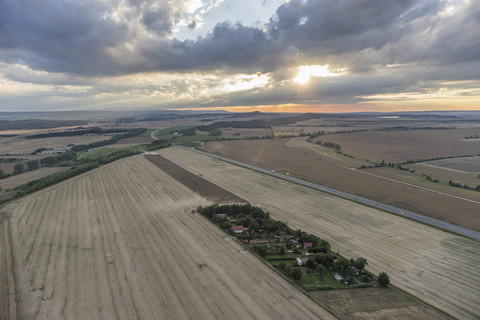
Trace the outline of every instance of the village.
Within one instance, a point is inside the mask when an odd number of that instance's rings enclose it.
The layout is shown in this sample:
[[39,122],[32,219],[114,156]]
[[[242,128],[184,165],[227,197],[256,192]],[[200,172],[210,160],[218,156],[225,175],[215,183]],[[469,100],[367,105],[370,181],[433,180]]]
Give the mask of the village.
[[347,259],[332,251],[328,242],[318,237],[299,230],[293,230],[285,223],[271,219],[269,213],[249,204],[241,205],[215,205],[204,208],[198,207],[198,212],[205,216],[223,230],[242,243],[264,260],[286,276],[308,291],[336,289],[343,289],[376,286],[388,286],[389,280],[387,273],[381,273],[378,278],[366,271],[365,267],[368,263],[366,259],[360,257],[356,259]]

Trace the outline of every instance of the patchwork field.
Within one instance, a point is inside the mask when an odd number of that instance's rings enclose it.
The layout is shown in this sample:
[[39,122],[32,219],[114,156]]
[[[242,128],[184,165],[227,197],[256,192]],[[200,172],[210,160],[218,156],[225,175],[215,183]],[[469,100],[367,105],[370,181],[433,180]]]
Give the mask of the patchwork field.
[[428,164],[445,168],[450,169],[469,172],[476,173],[480,173],[480,157],[472,157],[453,159],[449,159],[432,161],[428,162]]
[[[360,164],[358,160],[335,154],[332,148],[321,147],[304,141],[300,137],[292,139],[276,139],[248,141],[222,141],[210,142],[201,147],[201,149],[229,158],[255,165],[282,173],[288,172],[293,176],[375,200],[444,220],[480,231],[480,207],[478,203],[449,196],[386,179],[380,176],[369,175],[370,169],[365,172],[351,169],[358,168]],[[476,201],[480,201],[480,193],[452,187],[429,183],[423,178],[414,177],[415,180],[405,182],[444,192]],[[401,174],[400,170],[390,168],[390,172]]]
[[47,149],[58,147],[65,146],[69,144],[87,144],[98,141],[109,139],[111,136],[95,135],[93,136],[86,136],[64,137],[58,137],[35,139],[27,139],[15,137],[11,138],[0,138],[0,154],[19,154],[30,153],[34,151],[39,148],[49,148]]
[[429,159],[437,157],[443,157],[473,154],[477,154],[480,149],[480,140],[473,141],[468,139],[464,139],[465,136],[469,136],[474,133],[478,133],[478,129],[452,129],[448,130],[425,130],[403,131],[374,131],[345,134],[337,134],[319,137],[318,140],[340,144],[343,152],[364,159],[368,159],[379,163],[383,160],[387,162],[402,162],[410,160]]
[[264,175],[189,151],[178,148],[168,148],[158,152],[163,156],[192,172],[201,173],[204,178],[264,209],[270,211],[272,218],[286,222],[293,228],[299,228],[329,241],[332,245],[332,249],[349,258],[365,257],[369,262],[368,269],[376,274],[383,271],[388,273],[394,285],[418,297],[428,303],[459,319],[478,319],[480,315],[480,305],[477,300],[480,295],[480,242],[457,236],[405,219],[307,188],[272,177]]
[[141,155],[118,161],[31,195],[2,208],[0,212],[0,319],[233,319],[333,319],[331,315],[293,287],[233,240],[200,215],[190,213],[194,207],[211,204],[153,164]]
[[49,175],[60,172],[71,169],[68,167],[44,167],[39,169],[12,176],[4,179],[0,179],[0,185],[3,190],[12,189],[18,186],[28,183],[29,181],[36,180]]

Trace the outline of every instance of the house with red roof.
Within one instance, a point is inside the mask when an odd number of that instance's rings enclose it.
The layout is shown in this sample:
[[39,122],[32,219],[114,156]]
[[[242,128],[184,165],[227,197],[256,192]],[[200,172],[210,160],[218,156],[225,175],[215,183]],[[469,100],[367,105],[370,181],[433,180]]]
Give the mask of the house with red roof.
[[313,247],[313,243],[309,242],[308,243],[304,243],[303,247],[304,249],[311,248]]

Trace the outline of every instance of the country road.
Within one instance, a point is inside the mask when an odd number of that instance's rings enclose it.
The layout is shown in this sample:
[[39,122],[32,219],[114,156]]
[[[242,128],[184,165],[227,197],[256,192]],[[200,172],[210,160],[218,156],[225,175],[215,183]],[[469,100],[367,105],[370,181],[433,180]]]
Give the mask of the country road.
[[150,135],[153,141],[154,140],[159,140],[156,136],[156,135],[159,130],[155,130],[153,131],[152,131]]
[[238,161],[213,154],[195,149],[180,146],[179,147],[227,162],[266,174],[296,183],[338,196],[385,211],[418,221],[432,226],[452,232],[470,238],[477,240],[480,240],[480,232],[456,225],[437,219],[414,212],[386,204],[366,198],[321,185],[275,172],[274,171],[262,168]]

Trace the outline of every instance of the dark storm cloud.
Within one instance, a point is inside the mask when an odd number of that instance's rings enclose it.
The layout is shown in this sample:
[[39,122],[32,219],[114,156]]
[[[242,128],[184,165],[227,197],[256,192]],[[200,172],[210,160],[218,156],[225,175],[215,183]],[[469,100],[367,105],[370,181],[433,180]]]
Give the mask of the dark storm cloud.
[[280,6],[275,15],[263,29],[225,22],[218,24],[207,36],[194,40],[180,41],[172,38],[174,28],[184,12],[183,1],[150,1],[132,0],[121,2],[33,0],[0,0],[0,59],[8,63],[19,62],[38,70],[72,73],[88,76],[98,76],[173,70],[183,72],[199,70],[224,69],[240,72],[273,71],[280,67],[311,63],[347,66],[352,72],[369,72],[379,65],[402,63],[426,63],[432,65],[480,60],[479,9],[472,4],[458,15],[444,20],[438,17],[440,1],[395,0],[390,1],[356,0],[291,1]]

